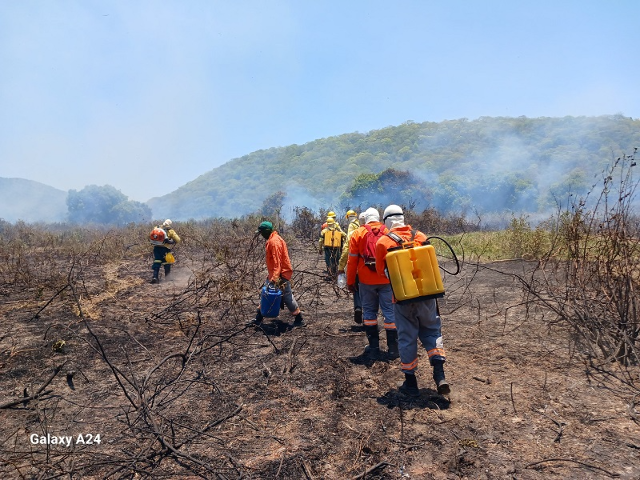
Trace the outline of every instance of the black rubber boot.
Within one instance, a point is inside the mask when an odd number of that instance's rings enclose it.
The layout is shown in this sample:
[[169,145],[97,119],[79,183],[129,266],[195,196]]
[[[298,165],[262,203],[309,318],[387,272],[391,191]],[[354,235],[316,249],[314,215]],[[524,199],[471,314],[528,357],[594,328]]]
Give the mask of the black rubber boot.
[[159,283],[159,268],[157,269],[154,268],[153,271],[153,277],[151,281],[152,284],[156,284]]
[[261,325],[262,322],[264,317],[263,317],[259,308],[258,307],[255,318],[247,323],[247,327],[253,325],[257,326]]
[[168,280],[168,278],[171,272],[171,265],[164,265],[164,270],[165,280]]
[[368,349],[365,349],[368,355],[371,360],[375,360],[380,357],[379,338],[379,333],[377,325],[375,326],[369,326],[365,327],[366,334],[369,344]]
[[438,394],[442,395],[446,395],[450,394],[450,387],[448,383],[445,378],[444,367],[444,360],[439,359],[435,359],[431,361],[433,368],[433,378],[435,383],[436,383]]
[[354,322],[357,324],[362,324],[363,321],[362,316],[362,308],[356,307],[354,310]]
[[295,317],[294,321],[292,326],[295,328],[300,327],[306,327],[306,323],[302,317],[301,313],[298,313]]
[[386,329],[387,347],[388,351],[387,354],[388,358],[394,360],[399,358],[398,341],[398,335],[397,330]]
[[413,398],[419,397],[420,393],[418,388],[416,376],[413,374],[405,373],[405,380],[402,385],[400,385],[398,389],[400,393]]

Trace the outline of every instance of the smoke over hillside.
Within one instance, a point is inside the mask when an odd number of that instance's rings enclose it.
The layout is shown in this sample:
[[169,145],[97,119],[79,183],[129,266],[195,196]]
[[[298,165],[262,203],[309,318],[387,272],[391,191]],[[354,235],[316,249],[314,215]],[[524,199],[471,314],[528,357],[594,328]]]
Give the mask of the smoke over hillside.
[[412,174],[421,184],[399,191],[394,203],[415,203],[417,208],[434,207],[443,212],[479,211],[485,213],[517,212],[536,213],[549,211],[572,195],[587,193],[610,160],[640,145],[640,121],[616,115],[599,117],[529,118],[482,118],[472,121],[466,119],[420,124],[412,122],[366,133],[353,133],[314,141],[307,144],[261,150],[232,161],[207,173],[168,195],[148,201],[156,216],[169,216],[180,219],[222,216],[232,217],[257,211],[264,200],[278,190],[286,192],[285,207],[306,206],[313,209],[384,203],[384,187],[360,193],[360,198],[349,198],[348,194],[365,175],[378,175],[389,168]]
[[65,219],[67,211],[66,201],[67,193],[44,184],[30,180],[14,178],[0,178],[0,197],[4,200],[0,214],[0,218],[8,222],[15,222],[21,220],[25,222],[60,222]]

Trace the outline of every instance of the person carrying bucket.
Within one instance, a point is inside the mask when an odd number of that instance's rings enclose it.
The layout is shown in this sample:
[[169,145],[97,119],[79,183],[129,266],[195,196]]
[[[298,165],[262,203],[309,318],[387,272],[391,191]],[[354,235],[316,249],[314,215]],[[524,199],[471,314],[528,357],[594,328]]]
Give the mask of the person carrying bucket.
[[159,283],[159,274],[161,267],[164,267],[165,280],[167,280],[171,271],[171,265],[176,261],[171,251],[172,247],[180,242],[180,238],[176,232],[172,227],[172,220],[166,219],[161,226],[156,226],[152,231],[150,235],[150,241],[153,246],[153,251],[154,261],[152,265],[153,275],[151,282],[153,284]]
[[[268,288],[271,289],[279,288],[282,292],[282,300],[289,311],[294,317],[294,321],[291,327],[305,327],[306,323],[303,319],[300,309],[293,295],[290,282],[293,272],[286,243],[282,237],[273,229],[273,225],[270,221],[265,221],[260,224],[256,233],[260,235],[267,240],[265,245],[266,253],[266,264],[268,272]],[[248,325],[261,325],[264,317],[259,307],[255,317]]]
[[[390,204],[383,213],[383,220],[389,232],[381,237],[375,247],[376,269],[379,274],[389,276],[394,293],[394,305],[395,321],[398,333],[399,351],[402,371],[405,375],[404,383],[399,387],[399,391],[407,396],[416,397],[420,396],[415,373],[418,366],[418,339],[423,344],[433,369],[433,377],[439,394],[446,395],[450,394],[450,387],[446,380],[443,367],[446,359],[441,330],[441,322],[436,299],[444,294],[434,251],[432,261],[424,254],[434,249],[430,246],[423,250],[417,248],[428,244],[426,235],[404,223],[404,216],[401,207]],[[413,284],[425,291],[410,291],[412,282],[417,276],[419,281]],[[402,276],[402,281],[394,282],[397,275]],[[416,248],[412,253],[407,248]],[[396,259],[401,256],[401,260]]]

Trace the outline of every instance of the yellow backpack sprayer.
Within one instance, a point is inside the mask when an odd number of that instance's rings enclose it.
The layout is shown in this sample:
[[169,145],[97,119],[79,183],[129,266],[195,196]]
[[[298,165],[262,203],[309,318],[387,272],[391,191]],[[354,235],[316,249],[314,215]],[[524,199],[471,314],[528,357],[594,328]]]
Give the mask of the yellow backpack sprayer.
[[425,244],[414,241],[415,231],[412,231],[411,240],[405,241],[392,231],[386,235],[396,242],[399,246],[388,250],[386,257],[386,272],[391,284],[395,299],[399,303],[443,297],[445,292],[434,246],[428,242],[432,239],[439,239],[447,245],[452,253],[457,265],[457,271],[452,275],[457,275],[460,270],[459,262],[450,245],[444,240],[439,237],[430,237]]

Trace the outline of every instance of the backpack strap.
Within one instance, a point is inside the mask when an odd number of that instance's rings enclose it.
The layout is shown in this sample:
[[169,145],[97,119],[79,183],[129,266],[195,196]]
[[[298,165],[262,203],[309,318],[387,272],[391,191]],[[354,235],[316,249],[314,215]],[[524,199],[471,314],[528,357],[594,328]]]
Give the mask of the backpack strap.
[[365,224],[364,227],[368,232],[374,235],[378,235],[377,234],[383,230],[379,228],[378,227],[377,232],[375,232],[373,231],[373,227],[367,224]]
[[412,229],[411,232],[411,236],[410,240],[406,241],[402,239],[403,238],[393,232],[390,232],[386,234],[387,236],[396,242],[396,243],[400,246],[389,249],[390,251],[395,249],[402,248],[405,243],[412,243],[414,240],[416,234],[416,230]]
[[400,236],[393,232],[389,232],[388,234],[387,232],[387,236],[393,240],[399,245],[401,245],[406,242],[400,237]]

